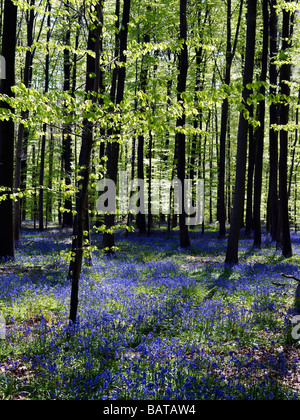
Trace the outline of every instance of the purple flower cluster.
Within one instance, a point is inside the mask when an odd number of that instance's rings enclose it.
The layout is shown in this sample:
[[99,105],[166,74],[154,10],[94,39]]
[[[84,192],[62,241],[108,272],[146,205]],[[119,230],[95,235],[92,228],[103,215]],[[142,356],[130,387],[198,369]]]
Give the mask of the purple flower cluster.
[[[280,352],[275,352],[276,342],[272,342],[274,351],[266,351],[263,344],[254,342],[260,336],[268,340],[273,336],[280,340],[290,326],[290,314],[286,309],[286,302],[293,294],[293,285],[287,282],[282,300],[282,290],[271,283],[283,271],[294,274],[297,269],[292,263],[267,264],[245,261],[234,267],[218,262],[203,263],[191,271],[183,271],[180,264],[190,252],[178,250],[178,238],[155,233],[153,238],[130,237],[131,247],[137,245],[144,254],[142,258],[135,254],[108,259],[95,253],[92,267],[84,267],[80,281],[79,304],[79,321],[71,335],[67,322],[69,303],[70,286],[65,277],[65,264],[58,253],[69,245],[60,243],[54,238],[39,235],[26,246],[20,248],[18,258],[20,262],[27,258],[35,262],[55,261],[62,266],[53,276],[7,275],[0,276],[0,300],[13,311],[7,313],[7,348],[13,349],[15,342],[24,341],[23,361],[30,364],[44,387],[46,398],[69,399],[286,399],[298,398],[293,390],[283,385],[283,381],[297,366],[297,360],[291,365]],[[195,236],[192,248],[200,254],[206,247],[215,255],[223,251],[224,244],[208,236],[209,242]],[[17,314],[17,308],[30,308],[35,305],[41,312],[27,318],[23,313],[18,323],[10,314]],[[44,296],[56,303],[59,310],[44,312],[40,302]],[[126,247],[125,238],[120,237],[121,246]],[[209,298],[212,289],[216,293]],[[158,259],[149,258],[156,254]]]

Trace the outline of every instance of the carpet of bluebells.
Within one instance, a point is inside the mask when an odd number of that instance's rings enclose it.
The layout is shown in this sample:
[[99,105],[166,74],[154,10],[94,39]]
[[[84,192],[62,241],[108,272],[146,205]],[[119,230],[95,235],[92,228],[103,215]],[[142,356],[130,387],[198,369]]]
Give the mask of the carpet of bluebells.
[[121,232],[116,237],[119,250],[114,258],[104,256],[101,246],[101,236],[94,234],[93,243],[99,247],[93,252],[92,263],[84,265],[80,285],[78,324],[71,331],[68,325],[70,286],[67,276],[68,265],[65,254],[70,248],[71,233],[48,229],[43,234],[24,228],[15,262],[2,262],[0,266],[0,315],[5,321],[5,339],[0,339],[0,399],[136,399],[140,400],[265,399],[298,399],[300,394],[299,372],[300,345],[292,336],[293,300],[297,282],[280,276],[282,272],[300,277],[300,235],[292,234],[294,257],[285,260],[268,235],[264,235],[262,250],[253,249],[251,239],[240,239],[240,264],[231,266],[224,263],[227,241],[217,239],[217,232],[212,229],[203,235],[196,231],[191,232],[192,247],[186,250],[180,249],[178,231],[153,231],[150,238],[131,233],[127,236]]

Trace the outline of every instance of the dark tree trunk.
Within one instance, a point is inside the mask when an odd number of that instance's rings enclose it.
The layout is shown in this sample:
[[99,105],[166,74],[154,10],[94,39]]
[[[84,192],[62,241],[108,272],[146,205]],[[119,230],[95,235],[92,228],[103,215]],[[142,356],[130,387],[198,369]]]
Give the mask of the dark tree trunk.
[[[296,146],[298,142],[298,128],[296,128],[295,133],[294,144],[293,142],[292,156],[290,170],[289,174],[288,191],[288,198],[290,198],[291,189],[293,173],[294,169],[295,162],[295,158]],[[297,107],[296,111],[295,120],[296,127],[298,127],[299,121],[299,108]],[[300,104],[300,88],[298,91],[298,105]]]
[[[220,149],[218,167],[218,193],[217,214],[217,218],[219,222],[219,232],[218,236],[220,239],[225,237],[226,233],[226,219],[225,196],[225,171],[226,149],[226,139],[229,105],[228,98],[224,98],[222,103],[221,120],[220,143]],[[230,85],[231,75],[231,71],[232,61],[234,57],[236,48],[240,25],[243,3],[241,0],[238,20],[234,44],[232,48],[231,33],[231,17],[232,13],[231,8],[231,0],[227,0],[227,35],[226,58],[226,64],[224,82],[226,85]]]
[[[288,204],[287,179],[287,166],[288,144],[288,131],[284,129],[280,131],[280,147],[279,170],[279,201],[280,209],[279,213],[280,217],[280,223],[282,254],[285,257],[290,257],[292,254],[292,248],[291,244],[289,223]],[[280,72],[280,90],[281,94],[288,98],[290,94],[290,88],[288,84],[290,80],[291,68],[289,61],[289,57],[287,57],[285,62],[281,65]],[[282,51],[285,52],[290,46],[290,20],[291,16],[289,11],[283,9],[282,40]],[[281,104],[280,111],[280,125],[284,126],[288,124],[289,118],[289,105],[288,101],[284,99]]]
[[49,170],[48,183],[47,187],[48,189],[46,195],[46,227],[48,221],[52,221],[52,196],[53,176],[53,167],[54,147],[54,142],[53,129],[51,126],[50,130],[50,134],[49,155]]
[[[186,194],[184,182],[185,177],[186,145],[186,139],[183,130],[185,126],[186,118],[184,108],[182,104],[182,115],[177,119],[176,124],[177,131],[175,140],[178,146],[177,173],[178,180],[181,182],[181,211],[179,215],[180,241],[181,248],[190,246],[190,242],[188,228],[186,222],[186,213],[185,208],[186,198]],[[183,42],[179,57],[179,73],[177,83],[177,101],[181,103],[184,102],[182,95],[186,89],[186,85],[188,66],[188,53],[186,41],[187,39],[187,20],[186,16],[187,0],[180,0],[180,38]]]
[[[16,39],[17,8],[11,0],[5,0],[4,7],[4,17],[2,43],[2,55],[6,61],[6,79],[1,80],[1,93],[10,97],[14,96],[11,88],[15,83],[15,61]],[[14,158],[14,123],[12,119],[0,121],[0,186],[5,187],[10,194],[13,190]],[[0,203],[0,218],[1,222],[0,237],[0,258],[15,258],[15,252],[14,230],[13,221],[13,201],[8,198]],[[2,102],[0,106],[13,112],[13,110],[6,102]]]
[[[16,166],[15,173],[16,173],[15,182],[19,182],[19,176],[17,176],[17,172],[20,171],[20,184],[17,188],[21,187],[22,192],[26,190],[27,176],[27,158],[29,137],[30,129],[21,123],[19,127],[17,150],[17,156],[21,154],[20,162],[16,157]],[[32,76],[32,63],[36,50],[36,46],[32,49],[26,51],[24,74],[24,84],[27,88],[31,86]],[[33,46],[34,26],[34,22],[38,13],[33,11],[35,10],[31,8],[30,11],[26,10],[27,32],[27,45],[31,47]],[[21,219],[22,221],[26,220],[26,194],[20,200]],[[38,43],[43,29],[46,13],[44,13],[36,38],[36,42]],[[29,112],[26,110],[21,112],[21,114],[25,120],[28,118]],[[35,0],[27,0],[31,7],[35,5]],[[19,233],[18,231],[20,224],[15,229],[17,237]],[[46,12],[48,5],[47,3],[45,6],[45,12]],[[20,163],[21,169],[17,168]]]
[[[25,190],[26,184],[27,156],[27,149],[29,132],[28,128],[24,128],[24,124],[20,123],[18,130],[18,137],[16,150],[15,169],[15,179],[14,183],[16,192],[21,186],[24,191]],[[19,242],[20,236],[20,227],[22,218],[20,212],[21,204],[24,209],[25,207],[25,199],[18,198],[14,205],[14,218],[15,240]],[[24,75],[23,81],[26,88],[27,88],[31,85],[32,73],[32,62],[34,54],[34,51],[27,50],[25,58]],[[27,34],[27,46],[30,47],[33,45],[33,31],[35,16],[33,8],[26,12]],[[21,118],[24,119],[28,118],[28,111],[22,109],[21,114]],[[35,0],[31,0],[30,4],[31,8],[35,4]],[[25,220],[26,214],[24,218]]]
[[[137,165],[137,170],[138,178],[144,180],[144,134],[138,134],[138,142]],[[143,202],[139,204],[141,210],[136,216],[136,222],[139,234],[146,234],[146,219],[145,214],[144,199]],[[146,91],[148,73],[148,69],[147,56],[142,59],[140,78],[140,90],[145,93]],[[149,35],[145,34],[143,38],[144,43],[150,41]],[[144,188],[142,188],[141,194],[144,198]],[[140,110],[143,112],[143,109]]]
[[147,236],[150,237],[151,231],[151,227],[153,222],[152,211],[151,197],[152,185],[152,159],[153,139],[153,135],[151,131],[149,133],[149,156],[148,177],[148,215],[147,232]]
[[[116,104],[119,105],[123,99],[125,82],[126,70],[125,64],[126,62],[126,56],[124,52],[127,48],[127,42],[128,26],[130,15],[130,7],[131,3],[130,0],[124,0],[122,22],[119,37],[120,48],[119,53],[120,56],[119,61],[123,64],[118,68],[116,94]],[[109,143],[107,147],[107,177],[117,184],[118,161],[119,157],[119,144],[117,140]],[[115,243],[114,238],[114,234],[106,231],[103,236],[103,244],[108,253],[113,253]],[[105,216],[105,224],[107,229],[113,228],[116,214],[109,214]],[[114,136],[117,137],[120,135],[120,129],[119,127],[114,130]]]
[[32,176],[32,186],[34,190],[32,206],[32,217],[34,224],[34,229],[36,229],[37,208],[37,174],[36,167],[37,163],[35,146],[34,144],[32,147],[32,165],[33,169]]
[[[115,44],[114,59],[118,59],[120,52],[120,33],[121,31],[119,27],[120,23],[120,0],[116,0],[115,11]],[[110,98],[113,103],[115,102],[116,90],[117,86],[118,70],[118,66],[116,65],[113,70],[111,86],[110,93]]]
[[[138,135],[137,159],[138,163],[137,164],[137,171],[138,179],[144,180],[144,134]],[[139,234],[145,234],[146,232],[146,220],[145,216],[144,193],[144,189],[142,186],[142,191],[140,191],[141,198],[139,199],[143,201],[139,203],[139,207],[141,211],[136,215],[136,223]]]
[[[248,238],[250,237],[253,227],[253,179],[255,163],[256,138],[257,132],[254,131],[254,127],[251,125],[249,125],[248,132],[249,141],[248,150],[248,162],[247,181],[246,204],[245,230],[245,237]],[[249,106],[250,118],[253,118],[254,114],[254,108],[253,103]],[[251,90],[251,95],[253,92]]]
[[[245,193],[246,157],[247,159],[247,143],[248,121],[245,117],[243,112],[240,113],[239,121],[237,143],[236,171],[234,199],[231,223],[227,247],[226,258],[226,263],[238,263],[238,247],[240,230],[243,218]],[[247,100],[249,97],[250,91],[247,87],[248,84],[252,83],[253,76],[256,30],[256,12],[257,0],[248,0],[247,9],[247,26],[246,45],[245,62],[243,82],[243,104],[245,104],[245,111],[249,111],[249,107],[247,104]]]
[[[265,123],[265,100],[264,98],[266,91],[265,87],[263,84],[259,91],[263,98],[259,103],[259,118],[258,118],[260,125],[257,134],[257,140],[255,162],[254,191],[253,221],[254,235],[254,246],[261,248],[261,214],[260,210],[261,206],[262,177],[263,163],[264,135]],[[263,0],[263,46],[261,64],[261,70],[260,81],[266,83],[268,59],[268,40],[269,36],[268,31],[268,23],[269,19],[268,12],[268,0]]]
[[[78,306],[78,302],[79,280],[82,266],[84,242],[85,238],[84,231],[89,230],[88,221],[88,189],[93,142],[92,121],[84,120],[83,124],[81,149],[79,159],[80,170],[79,174],[78,191],[76,199],[76,214],[73,225],[73,233],[72,252],[75,258],[70,262],[69,271],[69,277],[72,283],[71,292],[70,313],[69,318],[71,325],[76,323]],[[89,96],[92,91],[98,94],[99,84],[99,56],[100,40],[102,37],[102,26],[100,23],[93,31],[89,29],[88,42],[88,50],[95,51],[95,58],[87,54],[86,81],[86,95],[94,102],[97,100],[96,95]],[[98,18],[101,23],[102,12],[102,4],[98,2],[97,9]],[[89,76],[96,73],[95,78]]]
[[[62,155],[63,173],[65,180],[65,184],[67,189],[71,184],[71,137],[70,130],[71,132],[71,127],[70,123],[65,125],[63,132],[63,151]],[[70,52],[69,48],[70,44],[70,26],[66,29],[65,41],[65,45],[68,46],[64,50],[64,88],[63,86],[65,92],[70,92],[71,83],[71,69]],[[62,227],[71,227],[73,222],[72,211],[72,200],[68,195],[68,198],[65,198],[64,206],[64,210],[62,218]],[[67,7],[69,7],[69,3],[67,1]]]
[[[278,107],[277,103],[271,103],[269,110],[270,121],[269,140],[269,202],[270,228],[272,240],[275,241],[277,238],[278,214],[278,131],[277,131],[271,127],[278,124]],[[270,82],[270,95],[276,95],[277,91],[276,87],[277,85],[277,67],[275,62],[278,50],[277,45],[277,13],[275,7],[278,1],[274,0],[271,0],[270,7],[270,17],[269,21],[270,33],[270,64],[269,68]]]
[[[46,137],[47,126],[44,122],[43,127],[43,131],[41,147],[40,163],[39,190],[39,231],[44,231],[44,179],[45,159]],[[50,19],[51,5],[48,1],[48,9],[49,13],[47,21],[47,29],[48,27],[47,36],[47,50],[45,66],[45,87],[44,92],[47,93],[49,89],[49,46],[48,46],[50,39]]]

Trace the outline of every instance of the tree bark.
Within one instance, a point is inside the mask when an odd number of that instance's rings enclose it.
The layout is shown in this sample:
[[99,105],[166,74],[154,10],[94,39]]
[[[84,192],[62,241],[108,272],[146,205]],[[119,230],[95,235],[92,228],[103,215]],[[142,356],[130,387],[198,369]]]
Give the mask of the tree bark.
[[[41,147],[40,164],[39,187],[39,231],[43,231],[44,229],[44,179],[45,159],[46,137],[47,126],[44,122],[43,127],[43,131]],[[48,27],[47,36],[47,49],[45,67],[45,85],[44,92],[47,93],[49,89],[49,62],[50,58],[49,55],[49,49],[48,45],[50,40],[50,19],[51,5],[48,0],[48,10],[49,14],[47,20],[47,29]]]
[[[259,123],[260,123],[257,134],[257,140],[255,162],[254,189],[253,223],[254,233],[254,246],[261,248],[261,214],[260,210],[261,206],[262,177],[263,163],[264,135],[265,123],[265,98],[266,89],[264,85],[262,84],[259,91],[263,98],[259,103]],[[260,82],[265,83],[267,75],[268,53],[268,23],[269,19],[268,12],[268,0],[263,0],[263,46],[261,64],[261,69]]]
[[[288,132],[286,129],[280,130],[280,147],[279,170],[279,188],[280,222],[282,255],[289,258],[292,254],[292,248],[291,244],[289,223],[288,204],[287,179],[287,166],[288,144]],[[280,91],[284,98],[281,104],[280,111],[280,125],[283,126],[287,125],[289,120],[289,107],[288,98],[290,94],[290,88],[288,84],[290,80],[291,69],[291,65],[289,62],[289,57],[285,57],[285,62],[281,65],[280,72]],[[290,46],[290,21],[291,17],[290,12],[284,9],[283,12],[282,37],[282,51],[285,52]]]
[[[71,186],[71,152],[72,154],[71,145],[71,127],[70,123],[64,125],[64,129],[62,134],[63,138],[62,144],[63,144],[62,162],[63,164],[63,174],[65,179],[65,183],[66,187]],[[71,22],[69,22],[69,26],[66,31],[65,38],[65,45],[68,47],[64,49],[64,84],[63,88],[65,92],[69,92],[71,87],[71,69],[70,52],[69,48],[70,44],[70,28]],[[72,201],[71,197],[65,198],[64,207],[65,211],[63,212],[62,219],[62,227],[71,227],[73,223],[72,208]],[[69,2],[66,2],[67,8],[69,8]]]
[[[144,180],[144,134],[138,134],[138,142],[137,165],[137,170],[138,178]],[[139,234],[146,234],[146,221],[145,212],[144,199],[140,206],[141,211],[136,215],[136,222]],[[147,92],[146,91],[148,72],[147,56],[142,58],[140,77],[140,88],[143,93]],[[143,42],[149,42],[150,38],[148,34],[143,35]],[[144,188],[142,188],[141,194],[142,194],[144,198]],[[143,109],[140,110],[143,112]]]
[[182,108],[181,112],[182,112],[181,116],[177,118],[176,125],[177,131],[175,140],[178,146],[177,173],[177,177],[181,184],[180,188],[182,201],[181,206],[181,211],[179,215],[180,241],[180,247],[186,247],[190,246],[190,241],[188,229],[186,222],[186,213],[185,208],[186,198],[186,194],[184,182],[185,176],[186,146],[186,137],[183,131],[185,126],[186,118],[184,108],[184,99],[182,96],[186,89],[186,85],[188,66],[188,53],[186,41],[187,39],[187,21],[186,16],[187,0],[180,0],[180,38],[183,42],[179,57],[179,73],[177,81],[177,99],[178,103],[181,103]]
[[[69,277],[72,283],[71,290],[71,296],[69,320],[71,325],[75,324],[77,319],[78,303],[79,281],[82,266],[84,242],[85,236],[83,231],[90,229],[87,225],[88,213],[88,189],[93,142],[92,122],[84,119],[82,134],[82,141],[79,159],[79,163],[80,169],[79,174],[78,191],[76,199],[76,214],[73,225],[73,238],[72,247],[73,261],[70,262],[69,271]],[[86,75],[86,95],[89,96],[92,91],[98,94],[99,84],[99,49],[100,43],[99,41],[102,37],[102,25],[98,24],[93,32],[90,28],[89,30],[88,41],[88,50],[95,51],[95,58],[88,54],[87,56]],[[97,8],[98,20],[101,21],[103,3],[98,3]],[[96,95],[91,95],[91,101],[96,102]],[[93,73],[97,75],[93,78],[89,76]]]
[[[4,7],[4,17],[2,43],[2,55],[6,61],[6,79],[1,80],[1,93],[10,97],[14,97],[11,87],[15,85],[15,61],[16,39],[17,8],[11,0],[5,0]],[[0,121],[0,186],[5,187],[7,193],[11,193],[13,189],[14,159],[14,123],[11,117],[9,120]],[[14,230],[13,221],[13,201],[8,198],[0,203],[0,218],[1,222],[0,237],[0,258],[15,258],[15,252]],[[15,112],[8,103],[2,101],[1,107],[13,112]]]
[[[218,236],[220,239],[225,237],[226,233],[226,218],[225,195],[225,171],[226,149],[226,139],[228,115],[229,105],[228,98],[224,98],[222,103],[221,120],[220,143],[220,149],[218,167],[218,193],[217,214],[217,218],[219,222],[219,232]],[[232,48],[231,31],[231,17],[232,13],[231,8],[231,0],[227,0],[227,31],[226,62],[224,82],[226,85],[230,85],[231,75],[231,69],[232,63],[235,53],[239,31],[243,4],[243,0],[240,3],[240,7],[238,21],[235,36],[235,40]]]
[[[25,191],[27,163],[27,149],[29,132],[28,128],[24,129],[24,124],[20,123],[18,130],[15,165],[15,179],[14,184],[16,192],[21,187]],[[32,74],[32,62],[34,54],[34,51],[26,50],[23,83],[27,89],[31,84]],[[14,218],[15,240],[19,242],[20,236],[21,216],[20,212],[21,204],[25,207],[25,200],[18,198],[14,205]],[[26,12],[27,34],[27,46],[30,47],[33,45],[33,32],[35,16],[33,8]],[[22,109],[21,116],[24,119],[28,118],[28,111]],[[35,3],[35,0],[31,0],[30,4],[31,8]],[[25,220],[26,214],[24,218]]]
[[[270,122],[269,139],[269,186],[270,230],[272,239],[274,242],[277,238],[278,214],[278,131],[271,127],[278,124],[278,104],[272,102],[269,108],[269,118]],[[270,87],[269,92],[271,96],[277,94],[277,66],[275,62],[278,50],[277,45],[277,21],[278,21],[276,9],[277,1],[275,0],[271,0],[270,7],[270,17],[269,21],[270,33],[270,63],[269,67]]]
[[[253,181],[254,175],[255,161],[256,139],[257,133],[252,125],[249,125],[248,132],[248,139],[249,137],[248,146],[248,162],[247,181],[246,204],[245,229],[245,237],[248,238],[250,237],[253,227]],[[253,118],[254,114],[254,107],[252,103],[249,107],[250,118]],[[253,91],[252,89],[251,93],[252,95]]]
[[[248,120],[245,118],[243,110],[240,114],[239,121],[237,141],[237,149],[236,166],[234,199],[231,223],[227,247],[226,258],[226,263],[238,263],[238,247],[240,230],[243,218],[245,193],[245,182],[246,168],[247,146]],[[249,97],[250,91],[247,87],[247,85],[252,83],[254,66],[255,43],[256,35],[256,14],[257,0],[248,0],[247,9],[247,27],[246,44],[245,63],[243,81],[243,92],[242,97],[245,110],[249,112],[249,105],[246,103]]]
[[[130,16],[130,12],[131,0],[124,0],[122,22],[119,37],[120,48],[119,53],[120,58],[119,59],[122,65],[118,68],[116,94],[116,105],[119,105],[123,99],[125,82],[126,70],[125,63],[126,65],[126,56],[124,53],[127,48],[128,25]],[[113,141],[108,144],[107,151],[107,175],[116,185],[117,181],[118,164],[119,154],[119,141]],[[115,243],[114,238],[114,233],[105,232],[103,236],[103,243],[108,254],[114,253],[114,247]],[[113,228],[116,214],[107,214],[105,217],[105,224],[107,229]],[[118,137],[120,134],[120,127],[117,127],[113,133],[114,137]]]

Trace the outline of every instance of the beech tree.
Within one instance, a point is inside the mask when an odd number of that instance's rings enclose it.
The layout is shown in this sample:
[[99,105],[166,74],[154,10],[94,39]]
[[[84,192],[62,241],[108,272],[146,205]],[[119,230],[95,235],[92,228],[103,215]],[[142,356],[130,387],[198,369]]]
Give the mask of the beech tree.
[[[170,231],[179,223],[180,246],[190,246],[190,234],[186,221],[184,180],[188,179],[205,178],[205,219],[201,226],[191,226],[204,235],[206,225],[218,223],[218,238],[226,237],[226,222],[230,223],[226,262],[238,262],[238,240],[245,219],[245,235],[254,235],[254,244],[259,247],[265,222],[273,240],[282,247],[283,256],[290,256],[289,224],[299,224],[299,197],[296,184],[299,174],[298,98],[299,90],[297,67],[297,20],[295,24],[296,36],[292,32],[295,3],[271,0],[257,4],[254,0],[245,1],[229,0],[225,2],[159,0],[155,3],[108,0],[100,3],[95,0],[86,2],[49,0],[41,4],[33,0],[27,0],[20,5],[17,21],[15,81],[7,69],[7,80],[2,82],[2,111],[0,115],[2,130],[15,123],[14,156],[14,216],[15,240],[19,239],[22,219],[42,230],[47,223],[57,221],[62,227],[73,226],[73,230],[83,235],[83,256],[91,244],[90,234],[96,222],[106,252],[110,254],[116,250],[114,230],[126,222],[143,234],[164,226]],[[143,179],[148,190],[143,211],[135,217],[131,214],[112,214],[100,215],[95,212],[97,196],[95,180],[109,177],[118,186],[118,172],[127,171],[129,180]],[[161,206],[157,212],[151,196],[151,188],[164,179],[168,182],[177,178],[181,182],[182,212],[179,219],[175,211],[174,189],[168,190],[169,212],[166,218]],[[0,180],[3,198],[9,184],[2,173]],[[4,163],[8,165],[10,155],[2,141],[1,148],[7,157]],[[3,48],[9,48],[3,36],[9,31],[2,25]],[[1,200],[1,208],[10,208],[9,200]],[[79,206],[82,185],[87,195]],[[73,242],[72,253],[81,248],[80,244]],[[7,66],[12,62],[12,54],[6,53]],[[7,223],[1,233],[11,229],[12,223]],[[189,203],[196,205],[195,190]],[[291,16],[287,29],[287,12]],[[90,76],[86,80],[86,65]],[[74,270],[70,263],[70,278]],[[295,61],[295,67],[290,65],[289,60]],[[89,167],[85,173],[86,161]]]
[[283,8],[282,39],[282,47],[281,51],[284,61],[281,65],[280,70],[280,91],[283,99],[280,108],[280,125],[282,128],[280,131],[280,146],[279,169],[279,201],[280,239],[282,247],[282,255],[285,257],[290,257],[292,253],[289,224],[288,202],[287,181],[287,168],[288,134],[286,127],[289,120],[289,103],[288,99],[290,95],[290,89],[289,85],[291,69],[291,64],[287,55],[287,51],[290,46],[290,35],[291,27],[290,23],[291,17],[291,13],[289,9]]
[[[268,200],[269,206],[269,218],[267,227],[270,231],[273,241],[277,240],[278,216],[278,139],[278,132],[275,128],[278,123],[278,104],[276,101],[272,101],[269,107],[269,119],[270,123],[269,134],[269,166],[270,170],[269,185],[269,196]],[[270,32],[270,60],[269,69],[270,83],[269,92],[272,98],[277,94],[277,75],[278,71],[276,61],[278,50],[277,24],[278,20],[276,8],[277,2],[276,0],[270,0],[270,7],[269,28]]]
[[[119,42],[120,46],[119,51],[119,59],[120,65],[116,67],[118,69],[116,83],[117,83],[115,105],[119,106],[123,100],[125,83],[126,69],[125,65],[126,63],[126,57],[125,52],[127,47],[128,25],[130,17],[130,8],[131,4],[130,0],[124,0],[123,10],[123,14],[120,32],[119,33]],[[107,175],[116,185],[117,181],[118,164],[119,154],[119,144],[118,139],[120,135],[120,127],[118,126],[113,130],[112,135],[115,141],[109,143],[107,149]],[[109,230],[114,227],[115,215],[113,214],[105,214],[105,223],[107,230],[103,235],[103,240],[104,246],[107,250],[108,254],[114,252],[114,248],[115,244],[114,239],[114,234]]]
[[[40,185],[39,194],[39,230],[42,231],[44,230],[44,182],[45,160],[46,137],[47,129],[47,124],[43,122],[43,132],[41,140],[40,166],[39,181],[39,187]],[[48,13],[47,20],[47,49],[45,63],[45,82],[44,93],[47,93],[49,89],[49,82],[50,72],[49,68],[50,62],[49,47],[48,47],[50,39],[51,33],[50,31],[51,27],[51,4],[48,0],[47,5],[48,5],[47,9]]]
[[177,100],[182,106],[180,118],[177,118],[176,125],[177,130],[176,133],[176,140],[178,153],[177,154],[177,176],[180,183],[179,189],[181,189],[182,205],[181,211],[179,215],[180,237],[180,246],[185,247],[190,246],[190,242],[188,228],[186,222],[186,213],[185,209],[186,197],[186,192],[184,180],[185,180],[186,148],[185,123],[186,119],[184,107],[184,96],[186,89],[186,85],[188,66],[188,53],[186,39],[187,41],[187,0],[180,0],[180,38],[182,44],[179,56],[179,72],[177,82]]
[[[62,154],[62,164],[64,175],[65,183],[66,187],[71,186],[71,133],[70,135],[71,128],[71,124],[69,123],[65,125],[62,135],[63,137],[62,143],[63,147]],[[70,31],[71,21],[70,17],[69,17],[65,34],[65,44],[66,48],[64,50],[64,84],[63,88],[65,92],[70,92],[71,86],[71,68],[70,45]],[[69,195],[65,200],[64,205],[64,211],[62,217],[63,218],[62,223],[62,227],[71,227],[73,222],[72,209],[72,199]],[[69,2],[66,3],[67,12],[69,13]]]
[[[222,102],[221,123],[219,154],[218,171],[218,210],[219,232],[219,238],[225,237],[226,231],[225,224],[226,220],[225,193],[225,169],[226,147],[226,141],[228,118],[228,114],[229,102],[227,97],[225,97]],[[226,34],[226,55],[225,72],[223,83],[229,86],[231,79],[231,71],[232,63],[236,50],[240,27],[242,11],[243,9],[243,0],[240,3],[239,14],[233,44],[232,43],[232,9],[231,0],[227,0]]]
[[247,146],[247,136],[248,126],[247,111],[249,114],[249,106],[248,99],[250,95],[250,90],[248,85],[252,83],[254,67],[255,41],[256,37],[256,16],[257,0],[248,0],[247,9],[247,27],[246,44],[245,61],[243,79],[243,85],[242,104],[244,109],[240,112],[239,121],[237,141],[236,168],[234,199],[231,222],[227,247],[226,258],[227,263],[238,263],[238,247],[239,237],[244,211],[245,180],[246,168]]
[[268,5],[267,0],[263,0],[263,40],[262,49],[261,66],[260,81],[261,85],[259,91],[260,96],[258,117],[259,123],[259,127],[257,131],[256,142],[255,164],[254,187],[253,223],[254,233],[254,245],[260,248],[261,246],[261,199],[262,183],[263,161],[264,140],[265,118],[265,97],[266,89],[265,85],[267,76],[269,34],[268,27],[269,20],[268,11]]
[[[72,259],[69,266],[69,277],[72,283],[71,293],[70,312],[69,317],[71,324],[75,324],[77,319],[78,302],[79,282],[80,277],[85,244],[87,237],[87,233],[85,229],[87,225],[86,220],[88,216],[88,190],[91,167],[91,160],[93,145],[93,123],[86,118],[83,123],[81,148],[79,159],[79,165],[80,169],[79,174],[78,190],[76,198],[76,215],[74,219],[73,231],[72,254]],[[87,47],[89,51],[95,52],[95,59],[91,54],[87,54],[86,74],[86,94],[87,99],[91,99],[92,106],[96,103],[99,84],[99,74],[100,70],[99,55],[99,49],[103,28],[101,23],[102,9],[102,2],[97,4],[95,20],[91,22],[91,28],[89,28],[88,41]]]
[[[15,258],[15,247],[13,223],[13,202],[10,198],[10,194],[12,194],[14,185],[14,122],[11,113],[15,112],[8,102],[1,101],[0,107],[8,113],[8,120],[0,120],[0,184],[2,188],[0,199],[5,199],[0,201],[0,216],[1,220],[0,239],[0,258]],[[2,56],[5,60],[6,70],[5,68],[6,78],[1,81],[1,94],[6,95],[10,98],[15,97],[12,88],[15,83],[15,62],[16,40],[17,10],[17,6],[10,0],[5,0],[4,5],[3,31],[2,36]]]

